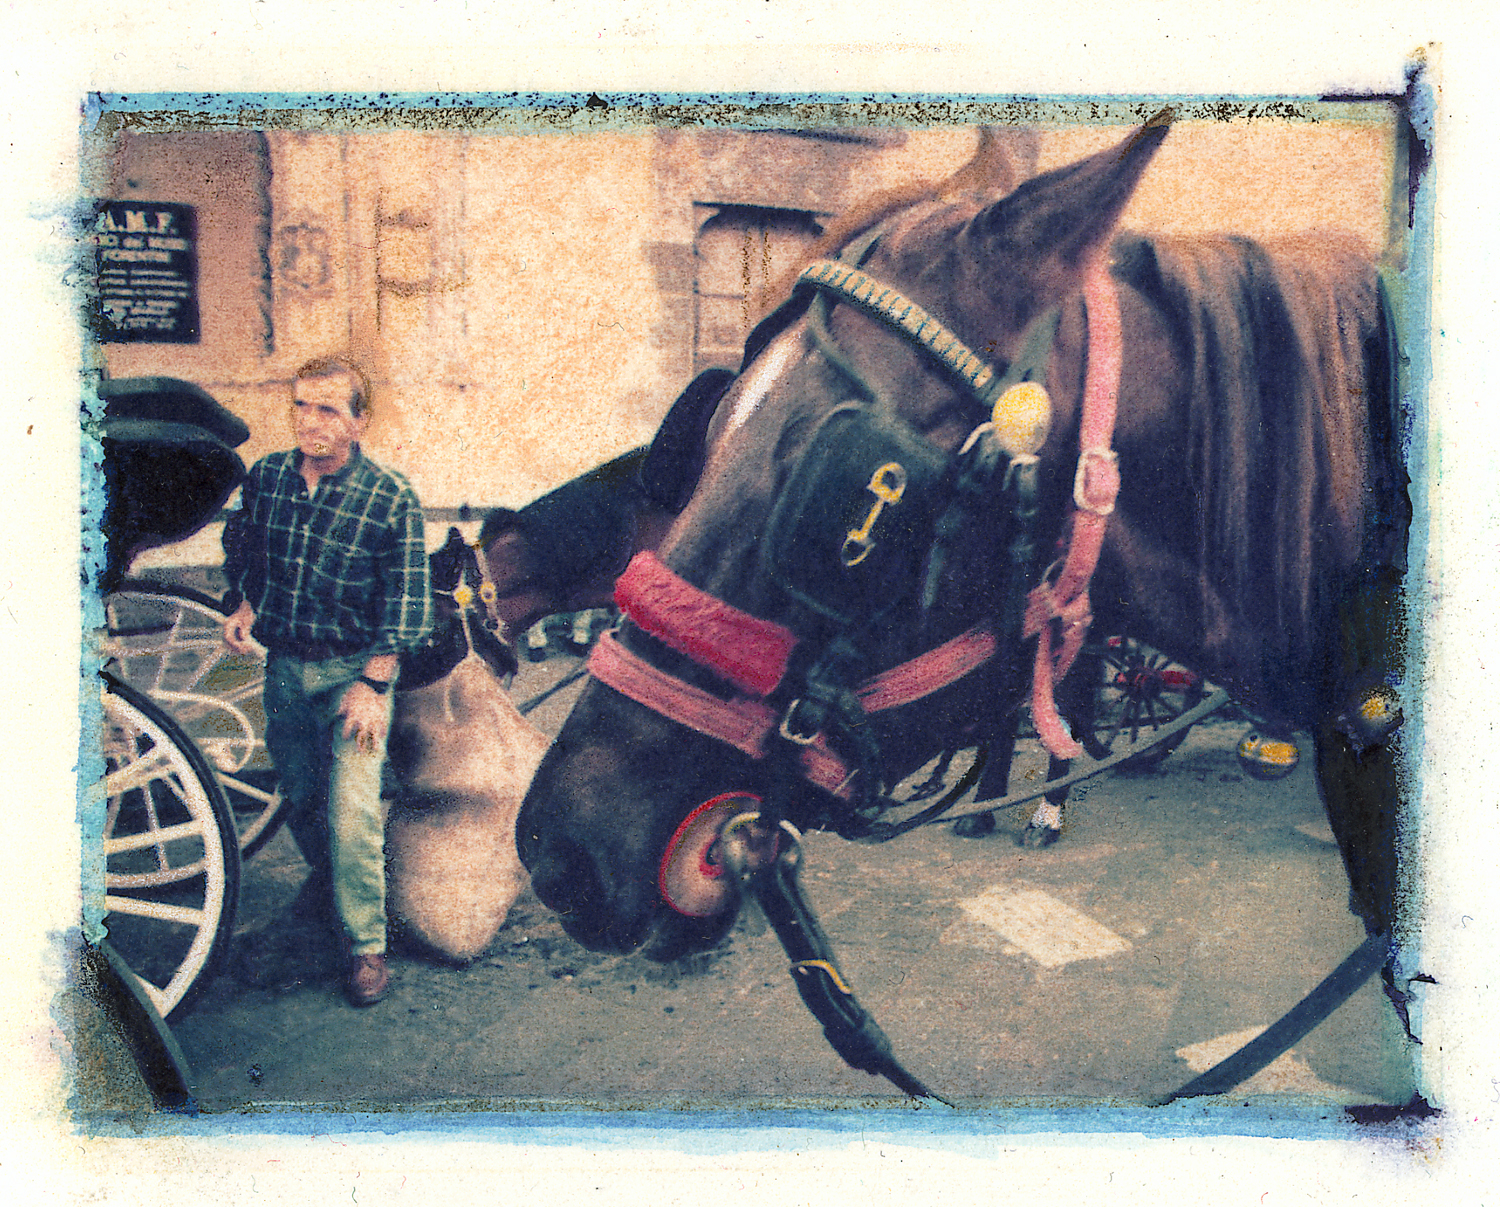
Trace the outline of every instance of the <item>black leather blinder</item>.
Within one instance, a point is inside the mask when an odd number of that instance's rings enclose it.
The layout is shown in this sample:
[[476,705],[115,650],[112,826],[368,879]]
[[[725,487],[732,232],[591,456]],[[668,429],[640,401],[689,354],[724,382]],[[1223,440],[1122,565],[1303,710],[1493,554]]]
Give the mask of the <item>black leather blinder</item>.
[[905,425],[868,406],[849,402],[826,415],[783,490],[768,524],[762,558],[773,580],[797,601],[839,625],[854,625],[881,613],[918,582],[951,488],[948,457]]

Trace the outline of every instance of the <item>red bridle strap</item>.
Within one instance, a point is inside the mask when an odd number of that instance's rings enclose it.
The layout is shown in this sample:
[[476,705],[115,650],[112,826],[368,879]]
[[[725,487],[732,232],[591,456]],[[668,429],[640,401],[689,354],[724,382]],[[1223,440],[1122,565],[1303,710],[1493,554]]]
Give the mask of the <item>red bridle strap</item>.
[[[596,679],[638,703],[697,732],[727,744],[756,760],[766,757],[765,742],[779,724],[779,713],[759,700],[737,697],[726,700],[670,675],[627,649],[612,633],[604,633],[592,649],[588,663],[589,673]],[[810,782],[836,795],[847,796],[850,770],[820,736],[800,751],[804,774]]]
[[798,638],[790,629],[733,607],[698,588],[668,569],[650,550],[636,555],[616,583],[615,601],[640,629],[756,698],[768,696],[780,682]]
[[[1066,558],[1056,581],[1044,582],[1030,593],[1022,635],[1039,637],[1033,678],[1032,709],[1039,736],[1051,755],[1065,759],[1079,758],[1084,752],[1062,723],[1055,703],[1055,684],[1064,677],[1074,661],[1092,621],[1088,587],[1100,554],[1104,535],[1121,483],[1115,454],[1112,448],[1122,361],[1122,336],[1119,297],[1106,265],[1095,264],[1085,283],[1088,343],[1087,366],[1080,429],[1080,452],[1074,492],[1075,507]],[[1053,643],[1053,619],[1061,626],[1056,648]]]
[[931,650],[871,678],[856,688],[855,694],[867,712],[876,712],[914,702],[966,676],[990,660],[997,653],[998,643],[993,633],[983,627],[975,627]]
[[[765,742],[779,723],[779,713],[759,699],[736,697],[726,700],[666,673],[627,649],[613,634],[603,634],[589,657],[589,672],[598,680],[631,699],[691,729],[732,746],[754,759],[765,757]],[[909,661],[869,679],[855,690],[865,712],[874,713],[912,703],[964,677],[993,657],[999,643],[988,630],[976,627]],[[800,752],[804,775],[811,783],[835,795],[847,796],[852,769],[819,735]]]
[[587,660],[590,675],[633,700],[689,728],[730,745],[753,758],[764,758],[764,741],[778,723],[778,712],[761,701],[740,696],[724,699],[665,672],[626,648],[612,632],[600,635]]

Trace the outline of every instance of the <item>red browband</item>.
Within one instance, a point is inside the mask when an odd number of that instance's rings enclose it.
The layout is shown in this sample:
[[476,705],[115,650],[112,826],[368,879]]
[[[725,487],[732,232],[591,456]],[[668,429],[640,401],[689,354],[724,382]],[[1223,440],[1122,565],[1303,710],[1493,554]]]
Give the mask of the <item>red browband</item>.
[[742,611],[697,588],[667,568],[651,551],[636,554],[615,585],[615,599],[619,607],[645,632],[744,691],[761,698],[770,694],[780,682],[798,638],[789,628]]

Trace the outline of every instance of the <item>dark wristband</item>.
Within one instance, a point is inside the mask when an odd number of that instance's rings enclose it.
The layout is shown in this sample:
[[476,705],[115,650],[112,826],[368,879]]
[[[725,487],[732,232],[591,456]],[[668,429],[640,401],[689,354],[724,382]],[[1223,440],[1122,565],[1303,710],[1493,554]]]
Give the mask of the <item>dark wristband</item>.
[[378,694],[383,695],[388,693],[391,685],[389,681],[385,680],[377,680],[363,674],[358,676],[357,681],[365,684]]

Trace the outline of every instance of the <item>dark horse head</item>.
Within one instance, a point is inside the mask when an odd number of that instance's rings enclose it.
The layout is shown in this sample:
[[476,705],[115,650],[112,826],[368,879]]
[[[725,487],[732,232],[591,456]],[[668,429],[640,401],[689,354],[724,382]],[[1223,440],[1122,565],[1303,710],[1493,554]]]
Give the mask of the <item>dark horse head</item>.
[[[1151,123],[1111,150],[988,196],[972,169],[930,195],[848,223],[749,347],[744,371],[716,408],[700,483],[658,553],[637,561],[620,584],[626,623],[595,655],[594,674],[534,779],[518,822],[518,844],[538,894],[585,945],[667,957],[715,942],[734,917],[734,894],[713,888],[715,826],[760,800],[794,823],[861,833],[886,789],[948,745],[977,744],[1024,695],[1039,628],[1022,629],[1025,601],[1084,512],[1108,510],[1079,466],[1085,392],[1118,381],[1113,437],[1120,482],[1091,585],[1094,625],[1131,634],[1198,668],[1248,704],[1319,729],[1320,762],[1362,758],[1335,730],[1357,681],[1395,671],[1383,624],[1404,538],[1400,474],[1381,459],[1390,432],[1380,293],[1369,254],[1336,237],[1265,247],[1244,239],[1146,240],[1117,233],[1119,218],[1167,130]],[[1373,930],[1388,930],[1392,908],[1391,784],[1325,789],[1363,916]],[[1117,377],[1100,317],[1117,306]],[[1000,395],[992,387],[1026,378],[1046,389]]]
[[500,625],[493,615],[493,587],[486,583],[478,554],[463,538],[457,528],[451,528],[443,545],[428,557],[434,616],[432,631],[422,645],[401,655],[399,689],[408,691],[430,685],[446,676],[472,651],[487,663],[497,678],[507,682],[519,668],[514,648],[499,635]]

